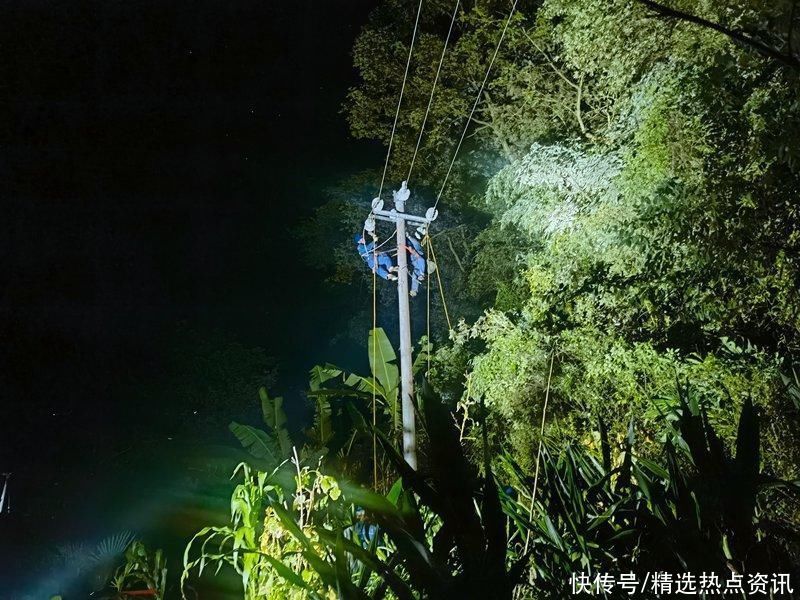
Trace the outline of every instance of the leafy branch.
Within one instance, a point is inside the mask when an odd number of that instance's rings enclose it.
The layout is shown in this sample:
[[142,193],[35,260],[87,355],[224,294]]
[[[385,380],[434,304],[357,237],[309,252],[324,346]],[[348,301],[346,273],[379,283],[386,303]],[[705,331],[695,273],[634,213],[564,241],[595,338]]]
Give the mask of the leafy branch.
[[[751,48],[763,55],[778,61],[794,69],[800,69],[800,59],[792,53],[790,43],[788,47],[788,52],[783,52],[757,40],[742,30],[729,28],[725,26],[692,14],[672,8],[651,0],[635,0],[662,17],[693,23],[702,27],[708,28],[723,34],[738,43]],[[790,41],[793,25],[793,19],[790,19]]]

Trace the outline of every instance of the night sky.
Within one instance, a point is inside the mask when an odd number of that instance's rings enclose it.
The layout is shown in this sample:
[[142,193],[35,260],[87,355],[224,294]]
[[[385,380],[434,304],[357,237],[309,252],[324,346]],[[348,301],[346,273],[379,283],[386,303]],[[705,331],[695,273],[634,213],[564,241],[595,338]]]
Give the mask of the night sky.
[[[278,380],[291,392],[307,369],[319,359],[336,323],[328,317],[345,309],[347,298],[326,295],[318,274],[304,266],[292,227],[325,199],[323,189],[349,173],[376,166],[382,158],[381,148],[349,140],[340,106],[348,87],[356,82],[349,49],[375,0],[195,2],[127,1],[31,2],[3,4],[0,10],[0,63],[2,216],[0,314],[0,471],[12,471],[12,515],[0,517],[0,555],[32,558],[54,541],[82,535],[91,515],[131,511],[143,500],[135,493],[115,494],[109,489],[126,476],[108,456],[169,435],[160,416],[171,411],[160,397],[131,394],[130,381],[145,382],[169,349],[163,343],[179,326],[264,350],[278,363]],[[2,560],[0,583],[21,569]]]

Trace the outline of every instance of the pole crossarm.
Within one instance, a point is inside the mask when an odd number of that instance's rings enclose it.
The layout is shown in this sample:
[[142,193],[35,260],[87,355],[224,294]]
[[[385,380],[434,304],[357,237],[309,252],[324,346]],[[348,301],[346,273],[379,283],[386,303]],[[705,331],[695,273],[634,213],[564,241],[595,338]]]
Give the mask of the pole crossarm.
[[422,224],[430,224],[433,219],[429,219],[423,216],[418,216],[406,213],[400,213],[395,210],[388,211],[386,210],[374,210],[372,213],[376,219],[384,221],[396,222],[400,220]]

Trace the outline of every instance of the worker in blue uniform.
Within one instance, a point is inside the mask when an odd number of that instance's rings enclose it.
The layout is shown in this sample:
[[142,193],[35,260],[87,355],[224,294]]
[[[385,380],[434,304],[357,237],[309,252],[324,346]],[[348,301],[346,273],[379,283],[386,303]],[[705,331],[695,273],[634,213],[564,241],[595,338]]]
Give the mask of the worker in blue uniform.
[[367,244],[363,234],[356,234],[354,238],[359,254],[369,268],[373,271],[380,277],[387,280],[396,280],[397,276],[392,272],[398,270],[387,253],[383,252],[375,252],[375,242],[374,240]]
[[376,536],[378,529],[376,525],[372,523],[365,510],[363,507],[357,506],[355,510],[356,523],[355,523],[353,528],[359,544],[366,549],[371,545]]
[[425,280],[426,268],[426,262],[420,242],[414,237],[407,235],[408,243],[407,249],[412,269],[410,273],[411,281],[411,287],[410,296],[413,297],[417,295],[420,283]]

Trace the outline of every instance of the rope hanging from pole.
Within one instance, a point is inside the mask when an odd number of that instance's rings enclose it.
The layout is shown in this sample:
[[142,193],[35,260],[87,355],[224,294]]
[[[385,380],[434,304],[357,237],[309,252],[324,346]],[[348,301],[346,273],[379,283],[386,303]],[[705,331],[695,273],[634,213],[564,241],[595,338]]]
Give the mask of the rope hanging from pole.
[[[426,353],[427,363],[426,378],[428,378],[430,373],[432,347],[430,329],[430,272],[426,279],[426,294],[427,298],[426,307],[426,345],[427,343]],[[428,239],[428,247],[430,243]]]
[[[376,270],[373,268],[372,279],[372,368],[372,431],[373,459],[373,489],[378,490],[377,483],[378,478],[377,467],[377,449],[376,430],[377,422],[376,399],[376,357],[377,341],[376,337],[377,321],[377,297]],[[377,268],[377,247],[373,243],[373,263]]]
[[428,246],[430,255],[436,265],[436,272],[439,290],[446,319],[448,326],[448,331],[452,333],[453,329],[450,319],[444,294],[440,273],[439,263],[437,261],[433,247],[431,236],[428,236]]

